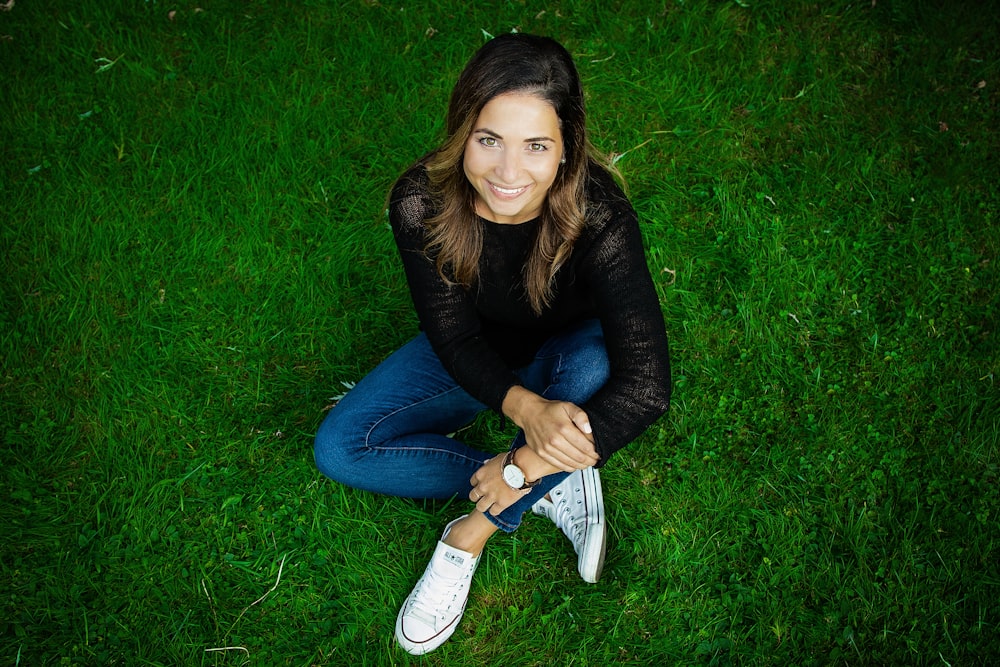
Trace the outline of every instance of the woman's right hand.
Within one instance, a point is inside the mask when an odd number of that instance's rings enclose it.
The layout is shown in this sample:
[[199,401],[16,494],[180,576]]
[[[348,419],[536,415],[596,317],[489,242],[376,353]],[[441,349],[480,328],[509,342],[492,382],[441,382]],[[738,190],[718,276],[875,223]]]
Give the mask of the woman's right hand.
[[[525,433],[528,448],[543,462],[552,468],[547,474],[558,470],[570,472],[595,465],[599,459],[595,447],[589,419],[584,411],[573,403],[548,400],[520,386],[513,386],[503,401],[503,410]],[[526,469],[526,475],[535,471]]]

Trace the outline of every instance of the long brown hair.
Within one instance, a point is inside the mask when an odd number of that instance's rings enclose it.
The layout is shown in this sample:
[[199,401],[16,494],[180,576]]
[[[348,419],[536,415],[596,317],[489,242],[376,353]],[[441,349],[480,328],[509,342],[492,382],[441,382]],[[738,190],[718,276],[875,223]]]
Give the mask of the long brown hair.
[[560,44],[549,38],[517,33],[497,36],[480,48],[463,70],[451,95],[446,122],[447,137],[441,146],[422,160],[429,178],[430,194],[436,205],[436,214],[427,220],[429,253],[436,253],[437,270],[445,280],[470,287],[476,283],[484,236],[483,221],[476,215],[474,189],[464,174],[463,161],[465,147],[481,111],[488,102],[499,95],[516,92],[536,96],[553,106],[560,123],[565,158],[543,204],[536,241],[524,267],[523,280],[532,309],[539,314],[553,299],[553,277],[570,254],[585,225],[586,207],[585,189],[592,162],[608,166],[591,144],[587,136],[582,85],[571,56]]

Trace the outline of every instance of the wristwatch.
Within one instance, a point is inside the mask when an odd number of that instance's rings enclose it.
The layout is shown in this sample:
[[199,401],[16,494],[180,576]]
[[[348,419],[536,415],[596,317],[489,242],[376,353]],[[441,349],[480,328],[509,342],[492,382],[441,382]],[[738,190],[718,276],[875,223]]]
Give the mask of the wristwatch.
[[540,480],[527,481],[523,471],[514,461],[514,457],[515,449],[511,449],[506,455],[502,465],[502,475],[506,484],[515,490],[523,490],[533,487],[538,484]]

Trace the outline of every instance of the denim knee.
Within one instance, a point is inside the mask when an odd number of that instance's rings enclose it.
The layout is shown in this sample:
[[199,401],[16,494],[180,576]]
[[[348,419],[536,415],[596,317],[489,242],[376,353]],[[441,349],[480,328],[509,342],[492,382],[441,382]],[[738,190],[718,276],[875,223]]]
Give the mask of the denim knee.
[[356,461],[358,457],[347,455],[352,451],[357,451],[364,444],[353,437],[345,437],[345,434],[354,430],[341,423],[340,416],[334,407],[325,417],[314,439],[314,458],[318,469],[326,476],[333,480],[349,485],[354,477],[350,472],[352,461]]
[[580,384],[591,388],[592,393],[603,387],[610,377],[610,365],[603,336],[590,336],[580,341],[578,348],[564,353],[564,358],[561,371],[579,378]]
[[610,377],[610,364],[607,354],[603,336],[598,333],[591,335],[575,337],[572,346],[559,350],[558,361],[552,373],[549,389],[544,393],[547,397],[579,403],[586,401],[605,385]]

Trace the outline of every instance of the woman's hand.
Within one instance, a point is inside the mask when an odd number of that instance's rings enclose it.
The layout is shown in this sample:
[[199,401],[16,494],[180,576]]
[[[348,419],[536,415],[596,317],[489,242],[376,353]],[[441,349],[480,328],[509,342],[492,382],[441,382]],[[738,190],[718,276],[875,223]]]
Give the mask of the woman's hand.
[[[524,431],[528,448],[549,467],[565,472],[579,470],[596,464],[599,459],[595,447],[589,419],[584,411],[573,403],[548,400],[520,386],[511,388],[504,400],[503,407],[505,413]],[[526,474],[533,471],[525,470]]]
[[468,497],[476,504],[476,509],[483,513],[488,512],[495,516],[510,506],[530,491],[530,489],[520,490],[513,490],[502,478],[502,468],[505,454],[501,454],[487,461],[469,480],[473,487]]

